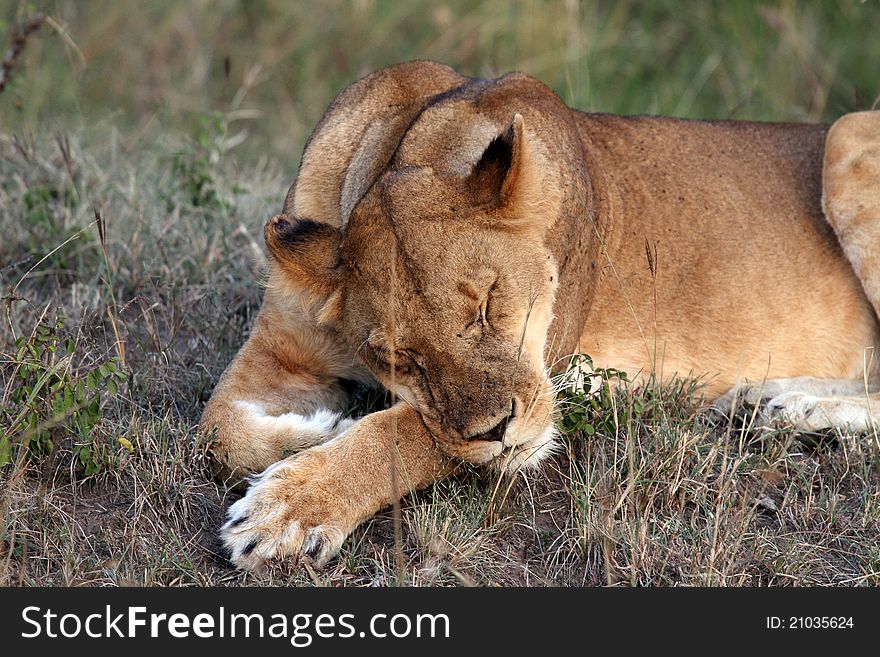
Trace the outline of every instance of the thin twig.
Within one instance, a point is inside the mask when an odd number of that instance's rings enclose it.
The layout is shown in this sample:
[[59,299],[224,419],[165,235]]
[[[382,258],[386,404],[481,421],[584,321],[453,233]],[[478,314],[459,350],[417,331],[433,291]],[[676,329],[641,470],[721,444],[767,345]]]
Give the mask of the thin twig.
[[46,15],[40,12],[25,20],[14,34],[11,45],[0,63],[0,92],[2,92],[8,83],[30,35],[34,33],[46,20]]

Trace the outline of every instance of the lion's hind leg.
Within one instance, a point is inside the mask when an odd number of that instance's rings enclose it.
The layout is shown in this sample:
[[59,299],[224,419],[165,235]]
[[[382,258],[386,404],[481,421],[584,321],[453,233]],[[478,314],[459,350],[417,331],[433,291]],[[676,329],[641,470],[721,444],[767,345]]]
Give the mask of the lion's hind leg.
[[824,379],[809,377],[769,379],[763,382],[738,386],[714,402],[713,409],[724,414],[740,411],[757,427],[791,428],[798,431],[815,432],[837,429],[844,431],[861,432],[869,431],[880,424],[880,379],[861,380],[855,379]]
[[820,432],[835,429],[845,432],[860,433],[870,432],[880,425],[880,394],[876,393],[859,396],[818,396],[796,391],[781,394],[768,402],[762,414],[762,424],[776,427],[789,428],[805,432]]
[[[876,314],[880,315],[880,110],[847,114],[830,127],[826,140],[823,167],[823,208],[827,220],[834,230],[843,251],[853,268]],[[743,387],[724,396],[713,405],[717,409],[728,413],[738,399],[747,409],[752,407],[758,426],[783,426],[802,431],[820,431],[836,429],[860,432],[871,430],[880,422],[880,386],[876,377],[876,368],[869,365],[867,375],[873,379],[833,380],[804,377],[772,380]]]
[[839,119],[830,129],[826,139],[823,168],[823,207],[826,218],[835,231],[842,248],[860,281],[876,313],[880,316],[880,111],[866,111],[848,114]]

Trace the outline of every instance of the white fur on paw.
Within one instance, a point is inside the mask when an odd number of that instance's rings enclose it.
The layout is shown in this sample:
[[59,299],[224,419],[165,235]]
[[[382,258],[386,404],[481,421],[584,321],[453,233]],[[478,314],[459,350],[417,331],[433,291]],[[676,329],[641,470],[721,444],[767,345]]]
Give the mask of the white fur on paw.
[[338,421],[335,428],[337,435],[341,435],[359,421],[359,419],[353,418],[346,418]]
[[[814,431],[830,426],[825,422],[821,422],[821,413],[817,414],[817,406],[820,400],[818,397],[797,391],[788,391],[780,394],[772,398],[766,405],[761,417],[765,426],[784,427],[808,431]],[[821,423],[825,427],[820,427]]]
[[321,408],[308,415],[289,412],[278,415],[269,414],[263,404],[259,402],[243,400],[236,400],[233,404],[244,414],[243,421],[262,433],[276,432],[290,435],[289,451],[304,449],[323,443],[339,435],[352,426],[357,420],[350,418],[343,418],[341,413]]
[[735,402],[747,407],[756,407],[768,400],[783,398],[786,393],[800,393],[829,401],[863,394],[865,385],[861,380],[839,379],[826,379],[805,376],[801,377],[772,379],[761,382],[744,384],[736,386],[714,402],[711,407],[726,414],[734,407]]
[[296,509],[288,508],[284,503],[285,495],[279,495],[279,488],[285,487],[284,470],[290,468],[295,468],[295,464],[279,462],[251,480],[251,486],[245,496],[229,507],[227,514],[227,521],[221,529],[221,538],[230,555],[231,561],[239,568],[250,570],[262,570],[269,560],[281,558],[296,558],[302,555],[310,557],[317,566],[321,567],[339,551],[347,535],[342,529],[330,523],[310,526],[299,518]]
[[800,392],[793,391],[781,394],[769,401],[764,412],[768,425],[789,427],[797,430],[818,432],[834,428],[859,432],[869,430],[871,426],[871,417],[867,401],[851,397],[836,398],[832,397],[820,397]]

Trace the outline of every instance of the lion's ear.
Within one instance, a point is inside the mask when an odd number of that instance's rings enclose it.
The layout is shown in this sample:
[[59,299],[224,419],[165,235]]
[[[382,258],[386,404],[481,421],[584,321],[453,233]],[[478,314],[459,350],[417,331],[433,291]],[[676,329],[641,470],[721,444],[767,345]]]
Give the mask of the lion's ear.
[[400,64],[372,73],[342,91],[326,111],[307,142],[296,179],[288,191],[281,214],[271,219],[265,227],[265,240],[271,256],[270,288],[278,287],[312,302],[318,321],[329,321],[341,312],[341,300],[338,261],[342,233],[355,205],[385,168],[406,128],[431,97],[449,90],[468,81],[448,66],[430,61],[415,61]]
[[554,220],[560,206],[561,194],[541,145],[533,141],[526,129],[523,117],[517,112],[507,128],[492,140],[466,180],[466,186],[476,205],[487,205],[494,210],[491,217],[510,227],[531,227],[542,229]]
[[338,289],[338,253],[341,236],[340,228],[324,223],[320,223],[307,218],[294,218],[281,213],[273,217],[267,223],[264,230],[265,241],[271,256],[270,260],[273,270],[269,277],[277,275],[286,287],[314,298],[318,302],[323,303]]
[[386,167],[407,127],[431,97],[445,92],[466,82],[465,78],[446,65],[428,61],[415,61],[398,64],[371,74],[346,88],[332,103],[309,138],[301,160],[299,172],[286,197],[283,212],[290,216],[305,216],[322,223],[344,228],[356,203]]

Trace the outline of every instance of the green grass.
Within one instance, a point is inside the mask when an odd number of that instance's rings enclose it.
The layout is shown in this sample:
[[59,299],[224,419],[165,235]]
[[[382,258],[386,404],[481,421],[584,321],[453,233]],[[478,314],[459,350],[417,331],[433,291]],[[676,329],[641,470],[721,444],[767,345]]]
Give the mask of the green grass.
[[[237,573],[218,553],[217,531],[231,494],[212,481],[194,427],[218,377],[243,341],[260,302],[263,221],[279,208],[307,135],[332,97],[348,82],[382,65],[415,57],[439,58],[472,75],[493,75],[520,68],[543,79],[574,107],[604,111],[773,120],[831,120],[846,111],[871,106],[880,95],[880,5],[876,2],[705,2],[587,2],[322,2],[226,2],[217,7],[178,3],[59,2],[46,6],[53,21],[30,39],[10,85],[0,96],[0,471],[0,584],[182,585],[297,584],[359,585],[876,585],[880,579],[880,486],[876,438],[840,435],[811,446],[787,432],[757,433],[740,424],[712,423],[700,413],[691,382],[622,390],[599,403],[567,398],[564,447],[541,471],[512,482],[476,469],[408,498],[402,510],[402,538],[397,544],[391,512],[384,512],[357,530],[325,572],[286,562],[259,576]],[[0,8],[7,29],[28,10],[28,3],[6,2]],[[35,442],[30,459],[16,445]]]

